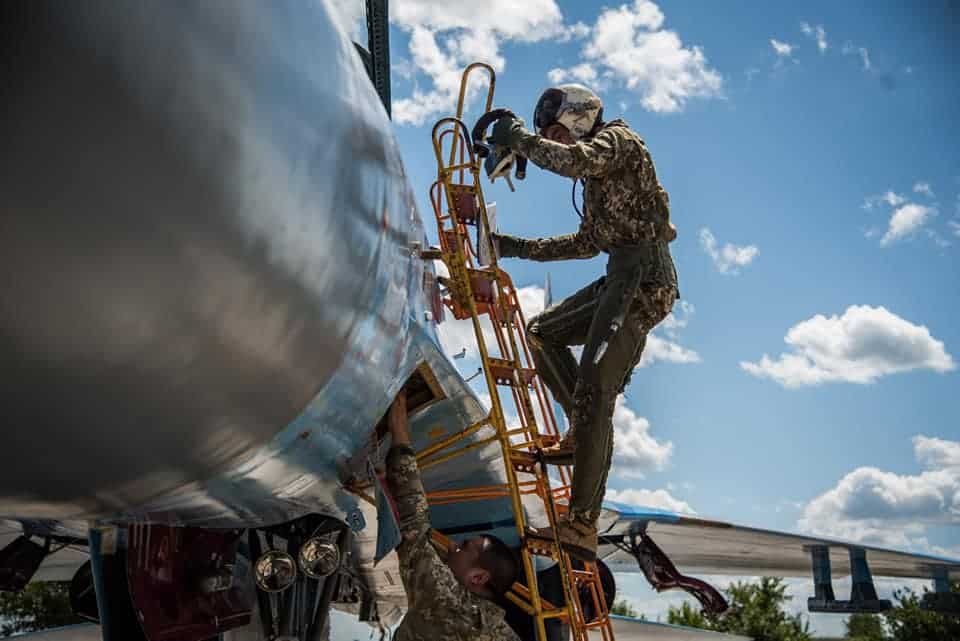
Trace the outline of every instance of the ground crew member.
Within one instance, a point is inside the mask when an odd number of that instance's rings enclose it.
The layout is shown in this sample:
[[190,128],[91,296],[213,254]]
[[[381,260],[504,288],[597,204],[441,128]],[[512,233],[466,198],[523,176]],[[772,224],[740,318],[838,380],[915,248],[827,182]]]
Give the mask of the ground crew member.
[[516,579],[518,572],[516,557],[502,541],[490,535],[473,538],[461,544],[451,544],[444,561],[431,543],[427,503],[408,433],[405,394],[400,392],[389,411],[388,422],[392,438],[392,446],[387,458],[386,475],[388,486],[398,510],[402,541],[397,550],[401,577],[408,601],[408,610],[394,636],[394,641],[519,641],[519,637],[504,620],[504,610],[492,601],[500,600]]
[[[569,429],[559,444],[543,451],[549,463],[574,465],[570,508],[557,533],[565,550],[586,561],[595,558],[597,543],[596,522],[600,512],[612,455],[614,405],[640,359],[648,332],[669,314],[678,295],[678,280],[668,246],[677,233],[670,221],[668,196],[657,180],[654,164],[643,140],[621,120],[604,123],[600,98],[585,86],[570,84],[548,89],[539,98],[534,115],[535,134],[526,130],[520,118],[508,117],[498,120],[492,131],[493,143],[506,146],[545,169],[583,183],[583,206],[578,232],[553,238],[525,239],[504,235],[494,235],[500,256],[544,261],[591,258],[602,251],[608,254],[606,275],[529,321],[526,335],[539,373],[569,418]],[[585,345],[578,365],[570,349],[570,345]],[[553,539],[552,531],[545,527],[532,536]]]

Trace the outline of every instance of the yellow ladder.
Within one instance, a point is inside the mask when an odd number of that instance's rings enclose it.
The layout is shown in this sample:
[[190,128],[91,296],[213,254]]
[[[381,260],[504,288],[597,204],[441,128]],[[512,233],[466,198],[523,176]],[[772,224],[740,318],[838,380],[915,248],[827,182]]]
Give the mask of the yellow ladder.
[[[525,537],[529,527],[522,499],[533,496],[540,501],[555,533],[558,518],[565,513],[570,496],[571,469],[564,466],[557,468],[559,483],[554,487],[536,452],[560,439],[550,402],[535,369],[525,337],[525,323],[518,295],[509,275],[497,266],[495,255],[488,266],[480,265],[478,244],[486,237],[478,230],[489,229],[487,209],[481,186],[481,161],[474,154],[469,131],[462,119],[469,78],[474,69],[486,70],[489,78],[485,112],[492,110],[495,72],[487,63],[473,63],[463,73],[456,116],[440,119],[433,128],[432,138],[439,174],[429,193],[438,225],[440,249],[423,252],[425,258],[441,258],[450,274],[439,281],[447,290],[443,301],[455,319],[472,319],[492,411],[483,421],[417,453],[421,470],[497,441],[502,452],[507,484],[430,493],[428,499],[432,505],[509,496],[520,541],[525,584],[516,583],[507,597],[534,619],[538,641],[547,641],[545,621],[556,618],[569,624],[574,641],[588,641],[591,631],[599,632],[603,641],[613,641],[613,634],[597,564],[572,561],[555,540],[552,545],[536,545]],[[538,591],[535,556],[549,556],[559,563],[567,604],[560,606],[545,601]],[[450,449],[484,428],[491,428],[495,434],[475,440],[465,447]],[[503,406],[504,399],[512,399],[517,424],[508,425]],[[435,532],[437,543],[447,544],[443,536]]]

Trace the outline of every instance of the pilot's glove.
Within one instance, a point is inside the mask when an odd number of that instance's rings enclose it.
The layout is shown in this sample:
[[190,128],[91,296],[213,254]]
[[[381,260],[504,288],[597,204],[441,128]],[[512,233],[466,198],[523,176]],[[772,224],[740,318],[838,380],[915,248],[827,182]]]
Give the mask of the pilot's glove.
[[496,247],[497,255],[502,258],[508,258],[512,257],[527,258],[529,250],[528,245],[529,241],[525,239],[508,235],[492,233],[491,238],[494,242]]
[[490,138],[494,144],[500,145],[512,148],[517,141],[524,135],[529,133],[525,128],[525,123],[521,118],[514,116],[504,116],[494,124]]

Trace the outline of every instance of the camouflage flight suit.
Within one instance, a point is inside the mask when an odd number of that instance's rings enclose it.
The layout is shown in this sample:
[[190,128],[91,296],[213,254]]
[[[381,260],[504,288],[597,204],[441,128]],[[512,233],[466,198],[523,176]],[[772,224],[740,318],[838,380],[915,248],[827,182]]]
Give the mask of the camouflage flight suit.
[[[540,167],[559,174],[584,180],[584,210],[579,230],[574,234],[519,242],[513,253],[520,257],[540,261],[591,258],[602,251],[609,254],[606,275],[529,321],[527,335],[539,373],[570,419],[570,429],[576,444],[570,517],[593,525],[599,515],[613,451],[613,415],[616,398],[628,384],[631,372],[639,362],[648,332],[669,314],[678,295],[678,280],[668,245],[677,235],[669,219],[669,198],[658,182],[653,161],[642,139],[620,119],[606,124],[593,138],[571,145],[556,143],[527,131],[510,146]],[[578,365],[570,349],[571,345],[585,345]]]
[[397,505],[403,540],[397,550],[402,581],[408,601],[408,610],[394,636],[394,641],[519,641],[519,637],[504,620],[505,611],[495,604],[467,590],[457,579],[430,542],[430,528],[427,502],[419,475],[414,453],[409,447],[398,446],[392,448],[387,458],[387,480],[390,491]]

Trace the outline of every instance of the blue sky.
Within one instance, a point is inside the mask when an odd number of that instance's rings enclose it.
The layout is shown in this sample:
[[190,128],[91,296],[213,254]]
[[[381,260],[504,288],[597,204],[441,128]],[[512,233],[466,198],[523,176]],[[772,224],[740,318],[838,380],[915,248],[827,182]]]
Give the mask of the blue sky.
[[[395,0],[391,9],[396,132],[424,220],[432,220],[426,193],[436,174],[428,133],[436,119],[450,112],[460,69],[470,60],[486,60],[498,68],[496,105],[511,107],[528,120],[540,91],[556,79],[577,78],[599,90],[608,118],[623,117],[645,138],[670,199],[679,237],[672,245],[684,299],[669,327],[657,328],[647,363],[635,373],[618,416],[618,457],[609,487],[619,496],[761,527],[817,533],[960,557],[960,321],[960,192],[958,10],[945,3],[868,3],[634,2],[625,5],[544,0],[436,6],[429,2]],[[579,221],[570,204],[570,182],[533,167],[515,194],[500,184],[485,188],[488,201],[497,201],[501,231],[531,237],[573,232]],[[549,270],[555,301],[602,275],[603,258],[549,264],[511,260],[504,263],[535,309],[540,286]],[[656,616],[664,607],[640,581],[624,579],[625,593]],[[822,632],[839,631],[839,618],[814,618]],[[475,359],[455,361],[466,375],[476,369]]]

